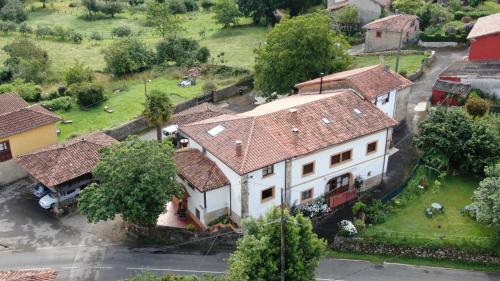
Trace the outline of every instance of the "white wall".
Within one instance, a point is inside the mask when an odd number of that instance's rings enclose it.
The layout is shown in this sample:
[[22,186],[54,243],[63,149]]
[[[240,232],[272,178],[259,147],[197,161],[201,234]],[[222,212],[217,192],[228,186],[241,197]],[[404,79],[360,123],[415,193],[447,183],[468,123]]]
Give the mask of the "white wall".
[[480,79],[474,78],[470,79],[466,78],[461,78],[461,83],[467,84],[471,84],[472,88],[477,88],[484,92],[496,95],[496,97],[500,97],[500,80],[498,79]]
[[[284,188],[285,184],[285,161],[274,164],[274,174],[263,177],[262,174],[262,169],[252,172],[248,174],[248,184],[249,196],[248,200],[249,210],[249,215],[253,217],[259,217],[264,214],[273,206],[279,206],[281,202],[281,188]],[[275,194],[274,198],[264,202],[261,202],[261,191],[273,186],[275,187]]]
[[[396,97],[396,90],[393,90],[389,92],[389,102],[388,102],[384,104],[383,105],[384,95],[380,96],[376,98],[376,106],[390,117],[393,118],[394,116]],[[374,100],[371,101],[374,102]]]

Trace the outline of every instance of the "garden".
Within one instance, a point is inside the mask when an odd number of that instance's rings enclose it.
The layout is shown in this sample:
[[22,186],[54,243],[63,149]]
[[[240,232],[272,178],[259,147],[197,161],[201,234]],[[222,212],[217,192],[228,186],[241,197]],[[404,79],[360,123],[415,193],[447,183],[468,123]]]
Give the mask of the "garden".
[[[354,56],[352,68],[355,68],[368,66],[382,63],[391,67],[391,69],[395,69],[396,63],[396,55],[383,55],[383,62],[381,62],[381,56],[377,55],[372,55]],[[408,54],[406,55],[401,55],[400,57],[399,68],[398,72],[409,75],[416,73],[421,67],[423,61],[427,56],[424,54]]]

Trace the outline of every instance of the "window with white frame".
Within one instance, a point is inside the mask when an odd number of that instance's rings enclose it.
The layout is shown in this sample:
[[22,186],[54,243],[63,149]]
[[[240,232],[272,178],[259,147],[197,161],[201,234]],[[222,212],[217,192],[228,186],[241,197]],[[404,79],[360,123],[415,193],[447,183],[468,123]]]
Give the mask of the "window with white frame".
[[274,165],[269,165],[265,167],[262,170],[262,176],[264,177],[274,174]]

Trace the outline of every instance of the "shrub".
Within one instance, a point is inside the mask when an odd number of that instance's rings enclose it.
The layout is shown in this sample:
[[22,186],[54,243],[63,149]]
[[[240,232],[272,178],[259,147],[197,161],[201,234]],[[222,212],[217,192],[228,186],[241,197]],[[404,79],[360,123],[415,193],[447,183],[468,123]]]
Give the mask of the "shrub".
[[212,81],[207,81],[203,84],[202,89],[202,90],[204,93],[208,93],[216,90],[217,89],[217,85]]
[[67,89],[65,85],[59,85],[57,89],[57,91],[59,95],[60,96],[64,96],[66,93],[66,89]]
[[65,81],[67,86],[84,82],[92,82],[93,78],[93,74],[91,69],[89,67],[85,67],[82,63],[76,62],[76,63],[65,71],[64,76]]
[[37,38],[42,38],[42,39],[46,37],[47,36],[49,36],[53,35],[53,32],[51,28],[46,26],[38,26],[35,32]]
[[366,213],[368,222],[374,224],[378,224],[383,223],[386,219],[385,207],[381,200],[373,200],[373,201],[366,209]]
[[339,230],[338,234],[345,237],[350,237],[354,236],[358,234],[358,232],[356,228],[352,222],[347,220],[342,220],[339,224]]
[[58,38],[58,39],[63,41],[66,40],[69,34],[67,30],[64,27],[60,26],[55,26],[53,29],[52,35],[53,35]]
[[9,57],[3,62],[12,75],[13,78],[19,78],[28,81],[32,81],[40,83],[46,78],[50,63],[47,52],[39,47],[32,41],[25,38],[17,38],[12,43],[5,45],[3,49]]
[[90,32],[89,39],[92,40],[99,41],[103,40],[103,39],[102,35],[98,32],[92,32],[91,34]]
[[[198,53],[200,49],[197,41],[192,39],[177,37],[170,37],[159,42],[156,47],[157,59],[158,63],[174,62],[178,65],[191,65],[197,62]],[[204,59],[205,52],[199,58]]]
[[25,21],[28,17],[23,4],[20,0],[8,0],[4,3],[6,4],[1,8],[0,13],[0,18],[4,21],[10,21],[19,23]]
[[17,28],[16,24],[14,22],[8,21],[6,22],[0,22],[0,31],[1,31],[7,34],[11,32],[15,32]]
[[485,115],[489,110],[490,105],[488,101],[479,97],[472,97],[467,100],[465,107],[467,111],[471,116],[476,117],[481,117]]
[[202,0],[201,3],[201,7],[206,10],[209,10],[214,4],[212,0]]
[[459,210],[462,215],[467,216],[473,219],[476,219],[477,214],[479,210],[479,209],[476,205],[472,203],[465,206]]
[[51,91],[47,93],[43,93],[41,97],[42,100],[52,100],[57,98],[61,96],[59,94],[56,90],[52,90],[54,91]]
[[120,26],[113,28],[112,33],[113,36],[120,37],[126,37],[131,35],[132,34],[132,30],[127,26]]
[[366,204],[362,203],[364,202],[358,201],[353,205],[352,210],[352,211],[354,215],[358,215],[359,213],[364,211],[366,208]]
[[74,84],[69,87],[68,92],[70,92],[72,96],[76,97],[77,103],[82,107],[91,107],[96,106],[104,100],[104,96],[103,94],[104,90],[102,86],[97,84],[89,83],[82,83],[78,84]]
[[187,12],[188,11],[184,1],[180,0],[172,0],[168,2],[170,11],[174,14],[182,14]]
[[23,35],[25,34],[29,34],[33,32],[32,28],[26,23],[24,22],[20,24],[19,28],[19,32],[23,34]]
[[12,83],[13,89],[16,93],[20,95],[23,99],[29,102],[37,102],[41,99],[42,91],[41,87],[31,82],[25,82],[21,79],[17,79]]
[[71,109],[72,103],[71,105],[72,98],[67,96],[63,96],[65,97],[61,97],[50,100],[43,103],[42,102],[42,106],[52,111],[61,110],[68,111]]
[[317,199],[302,206],[301,211],[304,215],[305,216],[311,218],[325,214],[328,210],[328,208],[325,197],[322,196]]
[[69,34],[69,38],[72,42],[76,44],[80,44],[81,43],[83,39],[83,35],[81,33],[75,32],[70,32]]
[[126,37],[115,42],[102,52],[104,52],[104,58],[106,62],[106,70],[116,75],[122,75],[140,71],[145,69],[151,65],[154,61],[154,54],[143,42],[131,37]]
[[359,231],[362,231],[366,229],[366,225],[364,221],[360,219],[356,219],[354,222],[354,224],[355,228]]
[[199,9],[197,1],[193,0],[184,0],[184,6],[185,6],[187,11],[189,12],[193,11],[197,11]]
[[196,57],[197,61],[201,63],[205,63],[207,62],[209,57],[210,57],[210,53],[209,49],[205,47],[201,47],[197,52]]

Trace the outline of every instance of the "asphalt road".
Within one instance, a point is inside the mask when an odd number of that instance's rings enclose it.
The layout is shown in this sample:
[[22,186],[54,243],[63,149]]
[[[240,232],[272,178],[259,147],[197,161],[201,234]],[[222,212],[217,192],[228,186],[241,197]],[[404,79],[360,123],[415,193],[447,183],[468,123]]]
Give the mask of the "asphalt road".
[[[29,251],[0,251],[0,270],[20,269],[52,268],[59,271],[59,280],[99,280],[108,281],[119,280],[136,275],[143,271],[150,271],[156,274],[172,273],[177,274],[221,274],[228,268],[225,261],[229,255],[228,253],[219,253],[181,252],[177,251],[159,252],[155,249],[128,247],[124,245],[111,245],[107,244],[94,246],[82,245],[40,248]],[[412,281],[428,280],[443,281],[485,281],[500,280],[500,274],[485,273],[470,271],[405,265],[389,263],[379,264],[373,264],[369,262],[328,258],[322,261],[317,271],[316,280],[375,281],[399,281],[403,280]]]

